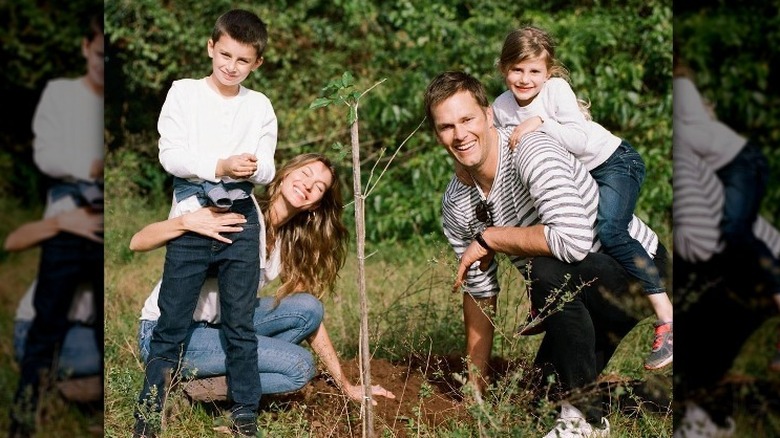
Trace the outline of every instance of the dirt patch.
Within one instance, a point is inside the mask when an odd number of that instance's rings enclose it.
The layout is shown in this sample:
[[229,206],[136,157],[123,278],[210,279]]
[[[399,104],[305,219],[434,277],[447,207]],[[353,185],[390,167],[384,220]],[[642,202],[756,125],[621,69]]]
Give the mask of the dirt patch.
[[[381,385],[395,394],[395,400],[376,396],[377,405],[373,407],[375,433],[380,437],[403,438],[428,435],[433,431],[450,428],[451,423],[469,424],[474,421],[467,408],[472,404],[465,400],[455,374],[462,374],[464,368],[462,356],[411,357],[396,362],[380,359],[373,360],[371,364],[372,385]],[[316,437],[350,438],[362,436],[361,404],[350,400],[336,387],[329,375],[321,373],[298,392],[282,395],[265,395],[261,401],[261,411],[271,415],[274,420],[289,421],[289,414],[301,415],[309,426],[308,433]],[[585,391],[596,390],[609,397],[610,408],[631,416],[639,415],[643,412],[667,413],[671,402],[671,372],[648,375],[641,380],[614,375],[602,376],[594,386]],[[518,405],[529,404],[538,397],[544,397],[544,389],[538,387],[539,377],[529,372],[531,364],[492,358],[490,365],[491,380],[495,382],[521,371],[524,378],[513,383],[519,390],[511,403]],[[359,362],[355,359],[340,362],[344,373],[352,382],[359,382]]]
[[[431,429],[449,421],[466,420],[468,416],[459,391],[459,385],[450,374],[461,369],[459,358],[438,358],[432,363],[427,363],[411,358],[403,363],[392,363],[386,360],[373,360],[371,364],[372,384],[379,384],[395,394],[395,399],[376,397],[378,404],[373,407],[375,429],[380,437],[385,430],[391,432],[391,436],[400,438],[415,435],[420,428]],[[326,374],[319,374],[302,390],[289,395],[267,396],[263,398],[261,409],[293,408],[302,410],[311,427],[311,432],[318,437],[351,437],[362,436],[362,422],[359,403],[351,401],[340,392]],[[348,360],[341,363],[344,373],[352,382],[358,382],[360,373],[357,360]]]

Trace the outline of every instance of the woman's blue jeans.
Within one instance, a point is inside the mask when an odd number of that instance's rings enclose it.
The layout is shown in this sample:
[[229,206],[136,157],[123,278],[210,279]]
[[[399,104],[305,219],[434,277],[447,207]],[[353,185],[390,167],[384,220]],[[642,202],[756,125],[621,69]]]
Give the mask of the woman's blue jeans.
[[[79,377],[101,374],[102,353],[96,344],[94,327],[72,322],[67,331],[58,355],[57,368],[57,373],[60,378]],[[23,356],[28,333],[32,324],[32,320],[14,320],[14,355],[17,362],[21,363]]]
[[665,288],[650,256],[638,241],[631,237],[628,231],[628,227],[634,212],[645,173],[645,165],[640,154],[624,139],[614,153],[603,163],[591,171],[591,175],[599,186],[599,201],[596,231],[604,251],[620,263],[627,272],[638,280],[646,294],[665,292]]
[[[143,388],[139,396],[139,405],[158,412],[165,397],[169,373],[178,371],[180,357],[189,340],[191,322],[201,289],[208,273],[214,269],[218,279],[221,325],[225,343],[228,396],[233,403],[231,411],[234,416],[246,413],[254,415],[258,408],[262,390],[258,376],[257,343],[252,321],[260,274],[259,253],[259,228],[258,215],[253,201],[248,198],[234,202],[230,210],[244,215],[247,221],[242,225],[243,231],[229,234],[233,243],[228,244],[191,232],[169,241],[166,247],[166,256],[158,302],[160,316],[152,335]],[[158,390],[153,394],[152,387]]]
[[[310,351],[298,344],[310,336],[320,325],[324,312],[322,303],[315,297],[307,293],[297,293],[282,299],[278,306],[274,306],[274,298],[266,297],[257,299],[254,309],[254,331],[257,338],[257,359],[259,374],[264,394],[273,394],[291,392],[300,389],[314,377],[316,370],[315,361]],[[187,377],[199,378],[226,375],[226,341],[218,325],[209,325],[204,323],[192,322],[189,328],[189,342],[184,350],[182,368]],[[141,320],[139,331],[139,345],[141,356],[145,362],[149,355],[149,347],[153,329],[157,325],[157,321]]]

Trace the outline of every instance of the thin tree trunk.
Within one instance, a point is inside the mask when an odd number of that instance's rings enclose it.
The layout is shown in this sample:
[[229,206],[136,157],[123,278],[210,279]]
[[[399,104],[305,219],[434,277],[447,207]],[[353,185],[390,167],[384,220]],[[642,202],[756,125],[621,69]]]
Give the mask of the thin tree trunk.
[[[355,215],[358,269],[358,287],[360,299],[360,306],[361,318],[359,348],[364,395],[361,405],[364,413],[363,422],[363,438],[374,438],[374,429],[373,406],[371,402],[371,395],[370,355],[368,329],[368,303],[365,278],[365,222],[364,203],[365,199],[362,193],[361,183],[358,126],[357,115],[351,126],[351,143],[353,163],[353,183],[355,206]],[[353,111],[357,114],[357,103]]]

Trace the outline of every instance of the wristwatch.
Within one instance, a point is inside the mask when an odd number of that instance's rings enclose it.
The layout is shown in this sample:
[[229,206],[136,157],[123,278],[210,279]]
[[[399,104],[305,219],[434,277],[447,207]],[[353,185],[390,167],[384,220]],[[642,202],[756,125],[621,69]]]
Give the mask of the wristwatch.
[[475,235],[475,239],[481,247],[482,246],[485,250],[489,251],[493,251],[492,250],[483,238],[482,231],[480,231]]

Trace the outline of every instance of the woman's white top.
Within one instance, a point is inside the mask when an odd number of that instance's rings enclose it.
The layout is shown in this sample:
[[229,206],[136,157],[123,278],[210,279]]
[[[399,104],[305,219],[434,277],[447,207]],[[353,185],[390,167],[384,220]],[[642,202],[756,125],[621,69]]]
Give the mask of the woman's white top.
[[[91,324],[94,322],[93,293],[91,283],[86,282],[78,285],[72,301],[68,314],[68,320],[74,322],[80,322],[84,324]],[[14,320],[32,321],[36,314],[33,303],[37,280],[34,280],[20,301],[17,307]]]
[[[266,239],[265,225],[261,211],[253,195],[252,198],[258,212],[260,237],[259,242],[260,265],[261,271],[260,280],[258,286],[258,292],[266,284],[278,277],[281,269],[280,243],[276,244],[270,255],[266,257],[265,245]],[[193,320],[207,322],[213,324],[219,323],[220,319],[219,313],[218,280],[214,277],[207,277],[202,288],[196,308],[193,314]],[[161,314],[157,303],[161,285],[161,280],[159,280],[148,297],[141,312],[141,320],[157,320]],[[202,208],[198,205],[185,205],[192,202],[197,203],[193,196],[178,204],[174,199],[169,217],[174,217],[192,209]]]

